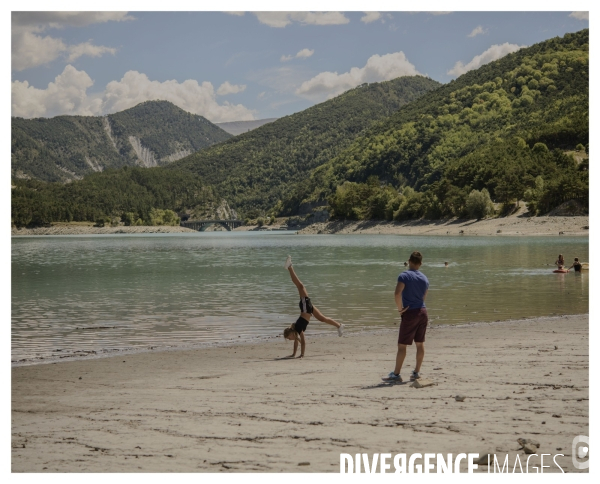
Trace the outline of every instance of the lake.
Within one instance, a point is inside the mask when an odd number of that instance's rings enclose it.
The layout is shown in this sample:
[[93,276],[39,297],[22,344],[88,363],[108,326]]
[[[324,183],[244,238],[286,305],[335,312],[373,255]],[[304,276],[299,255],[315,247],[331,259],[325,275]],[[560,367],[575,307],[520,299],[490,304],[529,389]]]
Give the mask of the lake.
[[[292,232],[267,233],[247,232],[203,233],[12,237],[12,360],[20,364],[49,361],[72,356],[112,354],[116,351],[215,344],[278,335],[298,317],[298,294],[283,266],[286,256],[292,254],[295,269],[315,304],[324,314],[346,324],[347,331],[392,327],[399,322],[393,296],[397,276],[413,249],[422,251],[424,258],[422,269],[431,282],[427,302],[431,324],[444,324],[502,320],[552,315],[588,313],[588,273],[553,274],[553,263],[561,252],[570,266],[573,256],[588,262],[588,237],[436,237],[381,235],[296,235]],[[334,328],[312,319],[306,335],[327,332],[334,334]]]

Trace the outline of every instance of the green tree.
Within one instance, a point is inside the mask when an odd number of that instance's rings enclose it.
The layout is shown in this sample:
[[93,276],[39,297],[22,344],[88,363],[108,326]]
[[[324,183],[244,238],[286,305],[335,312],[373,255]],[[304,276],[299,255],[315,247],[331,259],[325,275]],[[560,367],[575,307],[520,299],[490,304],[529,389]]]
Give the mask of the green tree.
[[472,190],[466,201],[466,210],[470,218],[482,219],[493,213],[494,209],[488,190],[484,188],[480,191],[476,190]]

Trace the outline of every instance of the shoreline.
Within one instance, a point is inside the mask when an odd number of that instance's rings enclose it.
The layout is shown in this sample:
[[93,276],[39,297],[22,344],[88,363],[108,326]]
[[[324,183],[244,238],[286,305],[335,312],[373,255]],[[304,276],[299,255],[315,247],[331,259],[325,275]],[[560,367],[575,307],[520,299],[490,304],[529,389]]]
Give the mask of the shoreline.
[[[436,385],[416,390],[407,383],[385,384],[380,379],[393,365],[396,350],[394,329],[371,334],[357,333],[341,338],[308,336],[305,359],[288,359],[292,344],[283,340],[216,348],[141,353],[118,357],[73,361],[66,365],[36,365],[12,368],[12,472],[339,472],[340,453],[378,452],[403,453],[495,453],[501,461],[509,454],[510,467],[518,454],[524,464],[527,457],[516,441],[520,436],[540,441],[539,453],[560,454],[555,460],[567,472],[579,472],[571,462],[571,442],[576,435],[589,435],[589,315],[579,315],[500,322],[434,326],[428,333],[422,377],[433,380]],[[409,349],[402,375],[407,380],[414,361],[414,345]],[[457,393],[467,396],[463,403],[455,400]],[[544,472],[561,472],[554,464]],[[474,471],[487,473],[486,465]]]
[[443,220],[420,220],[403,222],[377,221],[332,221],[312,224],[299,230],[298,234],[353,234],[386,235],[457,236],[589,236],[589,216],[549,216],[527,217],[523,215],[515,214],[511,216],[478,220],[453,219]]
[[[368,220],[364,221],[332,221],[316,223],[300,227],[290,228],[288,232],[294,232],[301,235],[310,234],[339,234],[396,235],[461,236],[589,236],[589,216],[564,216],[560,215],[550,216],[527,217],[519,212],[510,216],[478,220],[455,219],[439,220],[420,220],[401,222]],[[96,227],[89,225],[56,224],[49,227],[25,228],[18,229],[11,227],[11,237],[63,235],[97,235],[163,233],[197,233],[197,231],[182,226],[136,226]],[[258,226],[243,226],[232,231],[239,232],[279,233],[280,229],[270,230],[257,230]]]
[[[166,352],[182,352],[218,348],[234,348],[240,346],[260,344],[271,344],[281,340],[281,333],[273,336],[268,335],[256,336],[242,340],[234,338],[217,342],[200,342],[187,345],[169,346],[158,346],[120,349],[107,351],[103,353],[88,354],[84,355],[79,354],[44,357],[36,357],[31,359],[11,360],[11,368],[17,368],[60,363],[67,363],[79,361],[92,361],[116,357],[135,355],[145,353],[159,354]],[[427,331],[436,331],[442,328],[462,328],[519,323],[535,322],[541,318],[552,321],[564,318],[589,317],[589,313],[526,317],[497,321],[477,321],[462,323],[449,323],[429,325]],[[395,326],[345,332],[344,337],[370,336],[397,333],[399,327]],[[330,338],[337,335],[322,332],[310,335],[310,339]]]

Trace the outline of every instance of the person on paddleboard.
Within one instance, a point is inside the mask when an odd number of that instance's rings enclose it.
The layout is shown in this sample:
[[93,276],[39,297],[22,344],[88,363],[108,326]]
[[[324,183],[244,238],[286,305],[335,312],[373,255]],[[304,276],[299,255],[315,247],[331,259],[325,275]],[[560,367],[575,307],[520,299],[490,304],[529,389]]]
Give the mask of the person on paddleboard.
[[284,338],[294,342],[293,354],[288,357],[293,359],[296,355],[299,342],[302,350],[299,358],[303,358],[305,353],[306,344],[304,334],[312,315],[318,320],[336,327],[340,338],[343,334],[343,329],[344,325],[330,318],[324,316],[312,303],[305,287],[296,275],[292,265],[291,256],[288,256],[283,267],[289,271],[292,281],[298,290],[300,298],[299,306],[301,314],[297,321],[283,331]]

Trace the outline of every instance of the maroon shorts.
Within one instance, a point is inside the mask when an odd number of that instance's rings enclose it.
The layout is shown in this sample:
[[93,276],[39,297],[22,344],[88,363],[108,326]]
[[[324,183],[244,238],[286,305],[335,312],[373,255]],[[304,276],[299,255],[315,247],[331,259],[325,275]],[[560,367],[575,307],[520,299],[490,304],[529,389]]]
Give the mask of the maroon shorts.
[[424,306],[423,308],[413,309],[409,309],[401,315],[401,322],[399,330],[398,344],[412,345],[413,340],[418,343],[424,342],[428,320],[427,310]]

